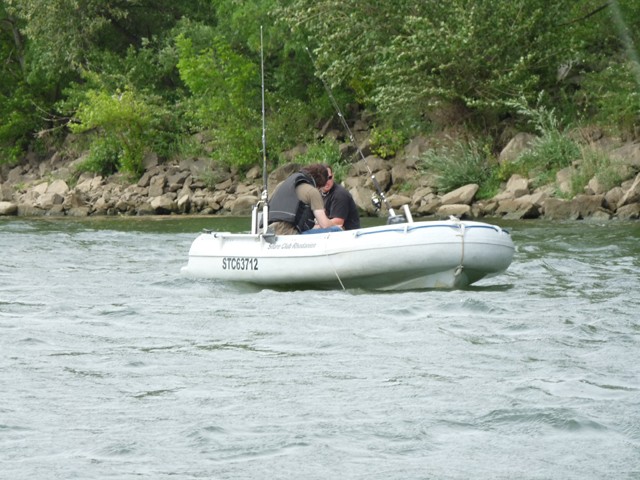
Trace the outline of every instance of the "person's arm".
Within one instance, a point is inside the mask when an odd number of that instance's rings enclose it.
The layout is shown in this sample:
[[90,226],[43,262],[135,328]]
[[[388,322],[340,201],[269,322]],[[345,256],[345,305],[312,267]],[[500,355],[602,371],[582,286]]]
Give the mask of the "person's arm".
[[342,224],[339,224],[334,221],[337,219],[329,219],[326,214],[324,208],[317,210],[313,210],[314,215],[318,225],[321,228],[327,228],[335,226],[342,228]]
[[340,226],[338,227],[343,228],[345,220],[344,218],[337,217],[333,217],[329,220],[332,221],[335,226]]
[[349,213],[348,204],[350,196],[347,191],[336,185],[334,188],[333,194],[329,200],[329,204],[325,205],[325,212],[331,212],[331,219],[333,223],[343,229],[345,221]]

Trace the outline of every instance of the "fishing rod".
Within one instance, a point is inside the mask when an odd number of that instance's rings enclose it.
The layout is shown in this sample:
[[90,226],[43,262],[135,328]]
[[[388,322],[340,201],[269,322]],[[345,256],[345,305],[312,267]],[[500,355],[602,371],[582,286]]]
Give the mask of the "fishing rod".
[[[257,234],[260,228],[260,223],[262,223],[263,233],[266,236],[268,227],[268,175],[267,166],[266,143],[266,124],[265,101],[264,66],[263,28],[264,27],[260,26],[260,52],[261,74],[261,91],[262,113],[262,141],[263,171],[263,188],[260,201],[254,207],[252,211],[252,219],[251,234]],[[262,205],[261,219],[257,209]]]
[[[381,204],[380,202],[384,203],[389,213],[389,223],[399,223],[405,220],[404,218],[395,214],[394,210],[386,198],[382,189],[370,167],[362,151],[355,140],[351,130],[348,125],[340,108],[335,99],[329,86],[322,76],[319,76],[321,81],[338,116],[349,137],[350,140],[356,149],[369,173],[369,174],[377,193],[372,194],[372,201],[375,207],[379,209]],[[307,52],[311,59],[312,64],[316,66],[312,55],[308,47],[305,47]]]

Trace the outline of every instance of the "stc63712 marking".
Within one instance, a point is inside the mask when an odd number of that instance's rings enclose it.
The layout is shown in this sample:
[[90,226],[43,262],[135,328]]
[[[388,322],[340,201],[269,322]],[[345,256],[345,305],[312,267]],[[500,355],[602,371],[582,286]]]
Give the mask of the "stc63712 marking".
[[258,259],[253,257],[224,257],[222,261],[222,266],[223,270],[258,270]]

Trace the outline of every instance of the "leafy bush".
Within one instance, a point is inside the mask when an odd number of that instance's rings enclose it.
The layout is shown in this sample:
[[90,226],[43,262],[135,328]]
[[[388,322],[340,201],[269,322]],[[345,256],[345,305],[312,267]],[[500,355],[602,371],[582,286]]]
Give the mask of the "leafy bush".
[[198,31],[200,36],[209,36],[209,46],[205,48],[198,48],[187,34],[180,34],[176,40],[179,56],[178,67],[180,76],[191,92],[191,117],[194,130],[210,130],[214,135],[214,153],[215,159],[230,165],[243,166],[255,164],[261,150],[260,139],[260,78],[257,66],[244,56],[236,53],[225,39],[211,31]]
[[489,160],[490,156],[487,147],[472,140],[467,142],[456,141],[452,146],[429,150],[424,153],[422,159],[422,169],[435,175],[437,189],[442,192],[447,192],[471,183],[482,185],[492,177],[492,170]]
[[87,171],[106,176],[116,173],[118,170],[122,153],[119,143],[115,137],[98,137],[90,144],[89,154],[86,160],[79,165],[78,169],[81,171]]
[[332,165],[340,162],[341,160],[338,144],[329,140],[318,142],[310,145],[305,153],[296,157],[296,162],[303,164],[322,163]]
[[592,178],[596,178],[604,189],[608,190],[621,183],[623,178],[619,165],[615,165],[610,158],[605,152],[591,148],[581,148],[582,159],[578,164],[576,171],[571,177],[571,193],[575,195],[580,193],[584,193],[584,188]]
[[150,103],[146,103],[148,99],[131,90],[117,91],[111,94],[103,90],[89,90],[86,95],[86,100],[80,106],[76,114],[76,123],[71,125],[71,130],[76,133],[90,132],[97,137],[98,144],[94,150],[94,156],[92,162],[105,171],[111,170],[115,149],[114,144],[118,145],[117,165],[118,169],[134,176],[142,175],[144,168],[142,162],[146,146],[150,143],[155,131],[159,110]]
[[310,145],[305,153],[296,157],[296,162],[300,163],[304,165],[314,163],[321,163],[329,165],[331,167],[334,179],[338,183],[347,176],[350,164],[341,157],[338,144],[330,140],[324,140]]
[[19,159],[32,140],[33,132],[42,126],[43,123],[33,108],[34,100],[28,91],[23,88],[16,88],[12,93],[12,98],[5,97],[0,93],[0,143],[0,164],[5,163],[14,163]]
[[635,138],[640,131],[640,90],[638,85],[637,70],[638,66],[632,62],[613,63],[603,70],[587,74],[582,85],[580,99],[587,114],[602,124],[618,132],[624,137]]
[[558,171],[570,165],[581,156],[579,145],[573,140],[560,131],[560,122],[555,114],[555,110],[544,107],[543,102],[544,92],[541,92],[538,97],[537,106],[532,109],[524,98],[509,103],[522,116],[527,119],[529,123],[541,136],[513,162],[501,166],[498,176],[502,181],[507,180],[513,173],[517,173],[533,180],[534,186],[540,186],[553,182]]
[[406,145],[406,138],[402,132],[389,128],[374,128],[371,132],[370,139],[372,152],[381,158],[386,159],[394,156]]
[[514,163],[516,172],[531,179],[534,186],[540,186],[551,183],[555,180],[556,173],[560,170],[571,165],[575,161],[579,159],[581,154],[580,149],[577,143],[571,139],[557,132],[550,132],[550,133],[536,140],[530,149],[522,153]]

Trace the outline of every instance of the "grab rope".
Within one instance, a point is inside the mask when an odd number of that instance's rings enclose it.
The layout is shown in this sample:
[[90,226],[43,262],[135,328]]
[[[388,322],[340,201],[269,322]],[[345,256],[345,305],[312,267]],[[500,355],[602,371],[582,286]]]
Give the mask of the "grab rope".
[[[338,281],[343,291],[347,291],[340,277],[328,251],[327,250],[327,242],[325,242],[325,254]],[[325,239],[328,237],[326,235]]]
[[465,243],[464,239],[465,237],[465,224],[460,221],[460,219],[454,216],[450,216],[450,220],[458,226],[460,230],[459,236],[461,237],[461,256],[459,264],[456,268],[454,272],[454,277],[458,277],[462,272],[464,268],[463,263],[464,263],[465,247]]
[[331,258],[328,253],[326,254],[333,269],[335,275],[342,288],[343,291],[346,291],[346,289],[331,259]]

